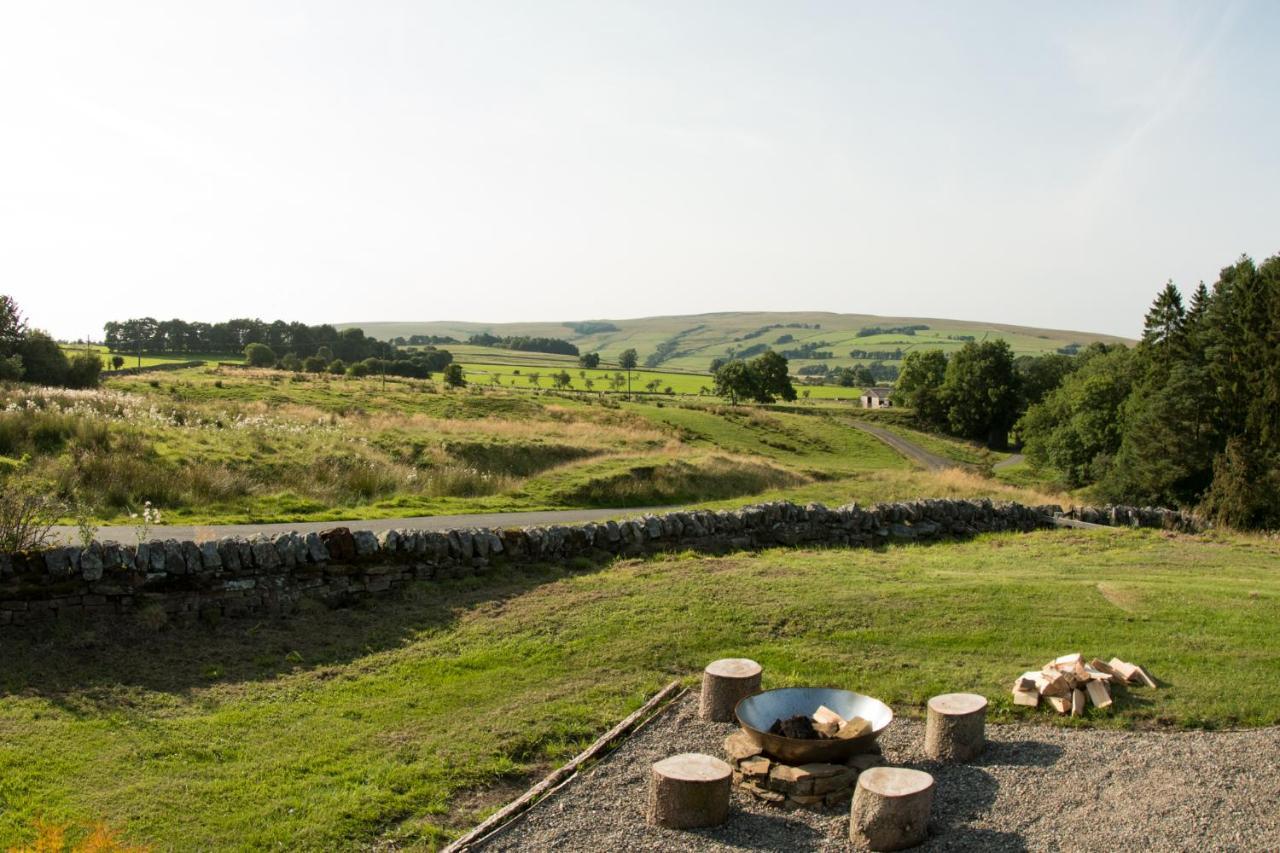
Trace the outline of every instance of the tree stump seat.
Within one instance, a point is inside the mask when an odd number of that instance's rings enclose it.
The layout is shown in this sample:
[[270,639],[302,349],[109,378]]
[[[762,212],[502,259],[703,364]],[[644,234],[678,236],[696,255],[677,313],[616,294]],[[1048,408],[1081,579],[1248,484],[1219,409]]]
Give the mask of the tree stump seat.
[[762,667],[753,660],[741,658],[728,658],[714,661],[706,666],[704,671],[701,691],[699,713],[703,720],[719,722],[734,722],[734,709],[739,701],[760,691]]
[[935,784],[931,774],[912,769],[895,767],[875,767],[860,773],[851,805],[849,839],[874,851],[897,851],[921,844],[926,838]]
[[983,696],[969,693],[950,693],[933,697],[928,702],[925,741],[925,754],[936,760],[950,762],[964,762],[977,757],[985,747],[985,717],[988,702]]
[[685,753],[667,758],[652,765],[647,815],[648,823],[674,829],[684,829],[715,826],[724,823],[728,816],[732,770],[726,762],[711,756],[695,753]]

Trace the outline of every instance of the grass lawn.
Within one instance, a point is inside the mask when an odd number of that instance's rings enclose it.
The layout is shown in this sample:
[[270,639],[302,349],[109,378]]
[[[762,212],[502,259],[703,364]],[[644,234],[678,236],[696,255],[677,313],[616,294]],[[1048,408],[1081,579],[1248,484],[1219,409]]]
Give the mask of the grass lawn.
[[[99,820],[159,849],[262,848],[339,850],[411,845],[431,847],[458,833],[527,784],[528,776],[566,758],[674,676],[692,685],[706,661],[733,654],[754,657],[765,665],[765,687],[827,683],[880,696],[902,713],[917,713],[927,696],[949,690],[976,690],[990,697],[995,720],[1034,719],[1047,725],[1230,726],[1280,722],[1280,542],[1221,534],[1191,537],[1148,531],[1057,531],[987,536],[963,543],[848,551],[779,550],[714,558],[686,555],[517,573],[498,570],[483,580],[416,586],[402,599],[342,611],[310,606],[294,619],[147,632],[141,628],[67,629],[36,638],[7,637],[0,677],[0,847],[26,841],[37,816],[82,827]],[[1162,687],[1121,694],[1113,711],[1073,722],[1010,706],[1007,684],[1023,670],[1070,650],[1146,664]]]

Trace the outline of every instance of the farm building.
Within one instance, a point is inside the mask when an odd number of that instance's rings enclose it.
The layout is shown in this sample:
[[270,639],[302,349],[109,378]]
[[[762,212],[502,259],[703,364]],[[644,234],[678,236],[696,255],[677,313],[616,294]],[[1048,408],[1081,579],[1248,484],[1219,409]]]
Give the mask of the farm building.
[[862,407],[870,409],[889,407],[891,406],[890,396],[892,389],[885,387],[873,387],[875,388],[866,389],[860,399]]

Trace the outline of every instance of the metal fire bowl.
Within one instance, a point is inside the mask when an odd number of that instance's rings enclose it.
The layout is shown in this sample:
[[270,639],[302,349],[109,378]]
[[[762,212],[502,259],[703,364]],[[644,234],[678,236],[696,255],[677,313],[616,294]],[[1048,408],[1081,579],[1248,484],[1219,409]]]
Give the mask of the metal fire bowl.
[[[893,718],[892,710],[879,700],[850,691],[831,688],[783,688],[762,692],[741,700],[735,708],[735,714],[744,732],[771,758],[793,766],[811,763],[842,763],[853,755],[868,750]],[[871,733],[854,739],[796,739],[768,733],[774,722],[801,714],[812,716],[823,704],[846,719],[857,716],[868,720],[872,726]]]

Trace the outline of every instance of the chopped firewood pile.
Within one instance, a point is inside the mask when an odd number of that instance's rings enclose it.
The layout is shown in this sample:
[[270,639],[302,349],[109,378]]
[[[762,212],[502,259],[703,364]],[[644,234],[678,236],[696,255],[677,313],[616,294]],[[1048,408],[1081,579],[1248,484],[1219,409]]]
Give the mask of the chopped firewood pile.
[[1039,671],[1027,671],[1014,682],[1012,690],[1014,704],[1037,708],[1042,699],[1060,715],[1082,716],[1089,704],[1101,709],[1112,705],[1112,687],[1130,684],[1156,688],[1156,683],[1142,667],[1113,657],[1108,663],[1096,658],[1086,663],[1079,652],[1060,657],[1048,663]]
[[848,720],[826,706],[822,704],[811,717],[806,715],[797,715],[787,719],[777,719],[769,730],[770,734],[797,739],[852,739],[871,733],[872,725],[868,720],[856,716]]

